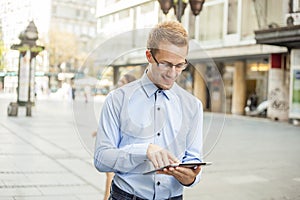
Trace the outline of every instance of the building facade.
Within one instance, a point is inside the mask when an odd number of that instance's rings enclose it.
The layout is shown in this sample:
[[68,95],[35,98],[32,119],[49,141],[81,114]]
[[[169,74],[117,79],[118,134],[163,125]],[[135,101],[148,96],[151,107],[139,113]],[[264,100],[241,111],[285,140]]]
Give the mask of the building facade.
[[[50,87],[56,90],[59,85],[58,73],[67,73],[76,71],[80,64],[91,48],[91,41],[96,35],[96,23],[95,12],[96,0],[45,0],[41,1],[37,0],[2,0],[0,3],[0,15],[2,38],[5,47],[4,60],[5,67],[1,74],[3,88],[5,92],[13,93],[16,89],[17,85],[17,77],[19,57],[19,52],[15,50],[11,50],[11,45],[20,43],[19,36],[21,32],[25,30],[30,21],[34,21],[39,33],[39,39],[37,43],[46,47],[44,51],[37,56],[35,61],[36,81],[38,88],[43,88],[45,92]],[[59,77],[63,77],[61,81],[65,80],[64,75],[60,75]]]
[[[18,73],[19,52],[15,50],[11,50],[11,45],[20,43],[19,36],[22,31],[24,31],[30,20],[34,19],[37,11],[37,7],[42,5],[37,1],[36,2],[27,0],[21,1],[18,0],[14,1],[8,0],[4,0],[0,2],[0,8],[1,32],[4,49],[2,56],[3,63],[4,67],[2,70],[1,76],[2,86],[1,90],[10,93],[15,93],[18,83],[17,73]],[[37,67],[44,71],[47,71],[47,65],[43,62],[47,55],[41,53],[37,59]],[[46,11],[42,6],[40,11],[45,14],[43,15],[47,15]],[[37,21],[38,24],[45,24],[38,20]],[[45,26],[41,26],[39,29],[43,30]],[[45,5],[47,5],[47,1],[44,1]]]
[[71,83],[71,81],[89,53],[94,46],[92,42],[96,35],[96,19],[95,14],[96,0],[51,0],[51,14],[48,38],[49,38],[49,46],[48,50],[50,55],[54,55],[49,58],[50,65],[49,74],[50,87],[51,91],[55,91],[62,86],[61,84],[65,82]]
[[[288,50],[286,47],[263,44],[257,44],[255,37],[255,31],[262,29],[272,29],[277,27],[286,26],[286,17],[289,12],[290,6],[288,1],[284,0],[273,1],[263,0],[258,1],[246,0],[206,0],[199,16],[194,17],[188,4],[181,19],[183,25],[188,29],[191,40],[201,45],[201,50],[197,50],[190,53],[189,59],[194,65],[198,65],[201,72],[205,74],[204,80],[192,70],[190,70],[192,86],[189,90],[201,99],[207,111],[222,112],[241,115],[245,113],[245,109],[248,97],[255,93],[258,98],[258,104],[267,100],[270,100],[270,96],[274,88],[270,82],[279,82],[273,80],[269,70],[276,67],[281,69],[280,82],[280,91],[288,91],[289,85],[289,65],[285,62],[288,58]],[[124,0],[98,0],[97,7],[98,32],[104,39],[114,34],[141,28],[145,28],[150,27],[163,20],[176,19],[172,8],[167,15],[163,14],[160,8],[159,2],[155,0],[132,1]],[[276,96],[276,101],[280,103],[280,113],[270,117],[275,119],[284,120],[288,119],[288,94],[282,93]],[[131,66],[137,63],[128,59],[121,64],[124,66]],[[206,55],[213,60],[213,64],[206,62],[202,55],[204,50]],[[222,77],[222,82],[213,78],[216,73]],[[294,10],[299,9],[299,4],[295,0]]]

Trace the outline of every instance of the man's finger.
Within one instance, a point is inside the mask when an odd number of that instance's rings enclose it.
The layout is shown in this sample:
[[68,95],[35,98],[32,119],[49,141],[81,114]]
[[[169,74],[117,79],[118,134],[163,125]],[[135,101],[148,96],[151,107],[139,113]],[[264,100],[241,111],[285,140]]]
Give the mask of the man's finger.
[[162,159],[165,167],[166,166],[170,164],[170,162],[168,156],[169,153],[165,151],[166,152],[162,152]]
[[175,163],[180,163],[179,159],[172,154],[173,153],[168,153],[168,157],[170,161],[171,159],[173,165],[174,162]]
[[158,164],[158,168],[164,167],[164,164],[161,153],[156,153],[155,156],[156,160]]

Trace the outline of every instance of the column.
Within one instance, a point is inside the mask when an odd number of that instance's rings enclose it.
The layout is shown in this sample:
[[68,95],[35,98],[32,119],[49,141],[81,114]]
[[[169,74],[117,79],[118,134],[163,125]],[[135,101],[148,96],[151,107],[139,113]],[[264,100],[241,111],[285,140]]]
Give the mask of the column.
[[233,84],[232,103],[232,108],[231,110],[232,114],[242,115],[244,114],[244,110],[246,103],[246,83],[245,79],[246,75],[246,68],[245,63],[241,61],[238,61],[234,63],[235,69],[233,77]]
[[285,71],[283,55],[281,54],[271,54],[270,57],[270,63],[271,67],[269,71],[268,90],[268,99],[269,103],[267,113],[267,117],[268,117],[274,120],[280,120],[280,121],[288,119],[289,99],[288,100],[289,94],[288,86],[289,85],[285,84]]

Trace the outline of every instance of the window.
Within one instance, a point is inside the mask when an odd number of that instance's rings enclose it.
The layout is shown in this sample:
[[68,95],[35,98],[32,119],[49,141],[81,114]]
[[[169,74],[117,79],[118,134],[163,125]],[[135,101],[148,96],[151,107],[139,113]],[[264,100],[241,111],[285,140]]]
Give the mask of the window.
[[200,15],[199,35],[199,39],[200,41],[217,40],[221,40],[223,37],[223,27],[224,7],[224,3],[217,3],[219,4],[215,4],[208,6],[206,6],[202,11]]
[[[261,0],[259,1],[251,1],[251,4],[248,3],[249,5],[254,7],[255,9],[255,18],[257,21],[259,30],[260,29],[265,29],[270,27],[270,26],[274,27],[283,26],[285,22],[284,15],[285,11],[284,10],[283,5],[286,5],[286,0],[276,0],[276,4],[272,1],[265,0]],[[247,12],[247,7],[246,10]]]
[[294,3],[293,8],[293,12],[299,12],[300,10],[300,0],[294,0],[293,3]]
[[52,12],[55,16],[56,15],[57,9],[56,5],[55,5],[53,6],[52,7]]
[[238,12],[238,4],[237,0],[229,0],[228,3],[228,7],[227,24],[227,34],[236,34],[237,32],[237,28]]
[[80,17],[80,10],[78,9],[76,9],[76,16],[79,17]]
[[152,11],[156,8],[154,8],[154,4],[155,3],[151,2],[149,3],[148,3],[141,5],[141,11],[140,11],[142,14],[150,12],[154,12]]
[[254,37],[254,30],[257,30],[258,28],[258,23],[255,9],[254,2],[253,4],[252,0],[244,0],[242,3],[242,10],[241,29],[241,36],[242,40],[244,38]]
[[126,10],[122,10],[124,11],[119,12],[119,20],[125,19],[129,17],[130,15],[130,10],[128,9]]
[[[285,25],[285,17],[284,12],[282,7],[286,2],[285,0],[277,0],[275,5],[272,1],[267,1],[266,6],[266,17],[267,27],[274,26],[281,26]],[[280,4],[281,6],[279,6]]]
[[105,0],[105,7],[112,6],[112,4],[114,4],[120,1],[118,0]]
[[110,16],[105,16],[101,18],[100,20],[101,22],[100,21],[101,27],[101,29],[105,29],[110,23]]

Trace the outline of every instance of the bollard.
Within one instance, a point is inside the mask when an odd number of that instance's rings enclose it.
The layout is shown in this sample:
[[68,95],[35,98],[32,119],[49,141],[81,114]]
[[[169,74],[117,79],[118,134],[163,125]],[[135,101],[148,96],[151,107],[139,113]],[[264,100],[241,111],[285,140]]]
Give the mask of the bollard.
[[7,112],[8,116],[17,116],[18,114],[18,103],[12,102],[10,102],[9,107],[8,105]]
[[31,103],[28,103],[26,106],[26,116],[29,116],[30,118],[31,114],[31,106],[32,108]]

